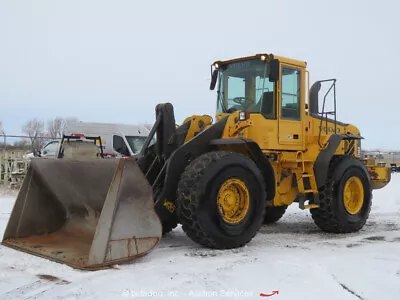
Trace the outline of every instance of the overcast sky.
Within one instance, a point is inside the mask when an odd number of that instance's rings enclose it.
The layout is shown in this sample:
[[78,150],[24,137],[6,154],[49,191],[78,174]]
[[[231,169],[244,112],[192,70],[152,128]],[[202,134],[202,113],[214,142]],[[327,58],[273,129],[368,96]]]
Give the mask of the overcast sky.
[[215,60],[267,52],[307,61],[312,81],[333,77],[337,78],[338,119],[352,123],[359,127],[364,138],[363,147],[374,148],[400,148],[400,92],[400,59],[400,19],[398,15],[400,5],[395,1],[300,1],[294,0],[230,1],[116,1],[71,1],[38,0],[34,1],[0,0],[0,119],[7,134],[20,134],[22,123],[31,118],[49,119],[59,116],[75,116],[84,121],[118,122],[123,123],[153,122],[155,104],[168,101],[174,104],[177,123],[192,114],[214,114],[216,103],[215,91],[209,91],[210,64]]

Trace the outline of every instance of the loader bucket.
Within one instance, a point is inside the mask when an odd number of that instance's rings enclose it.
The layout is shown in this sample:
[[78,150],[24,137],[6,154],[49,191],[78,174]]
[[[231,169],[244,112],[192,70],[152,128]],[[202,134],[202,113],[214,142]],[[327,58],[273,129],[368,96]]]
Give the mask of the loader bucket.
[[3,245],[62,263],[78,269],[102,269],[114,264],[130,261],[146,254],[158,244],[162,234],[162,225],[154,209],[152,189],[136,162],[131,159],[40,159],[32,159],[11,214],[2,242]]

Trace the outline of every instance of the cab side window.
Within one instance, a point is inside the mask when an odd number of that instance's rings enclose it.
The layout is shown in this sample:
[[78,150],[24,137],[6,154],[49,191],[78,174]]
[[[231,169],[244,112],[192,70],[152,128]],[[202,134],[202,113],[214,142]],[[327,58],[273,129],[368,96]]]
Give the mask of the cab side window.
[[122,137],[117,135],[113,135],[113,149],[119,153],[123,155],[131,156],[128,149],[125,143],[125,142]]
[[300,116],[301,90],[301,75],[300,70],[292,68],[286,67],[282,67],[282,78],[281,85],[282,83],[281,92],[281,119],[296,120],[300,120]]

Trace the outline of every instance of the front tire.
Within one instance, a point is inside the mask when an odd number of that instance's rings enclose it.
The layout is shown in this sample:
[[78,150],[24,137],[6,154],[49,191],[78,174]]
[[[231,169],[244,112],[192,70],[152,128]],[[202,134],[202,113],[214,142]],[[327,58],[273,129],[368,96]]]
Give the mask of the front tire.
[[372,195],[369,178],[364,166],[359,160],[353,157],[347,156],[340,158],[334,158],[329,168],[329,172],[326,184],[320,193],[320,207],[315,209],[311,209],[312,218],[317,226],[325,232],[340,233],[349,233],[359,231],[365,224],[371,209],[372,199]]
[[177,227],[178,223],[179,222],[175,219],[171,220],[163,221],[162,224],[162,234],[163,236],[167,234]]
[[262,225],[265,207],[266,191],[265,184],[260,171],[252,160],[241,154],[221,151],[205,153],[189,164],[181,177],[178,188],[177,201],[177,207],[178,217],[183,229],[189,238],[198,243],[207,247],[219,249],[227,249],[240,247],[248,243],[255,235]]
[[275,223],[282,218],[285,213],[288,206],[286,205],[283,206],[270,207],[266,207],[265,210],[265,214],[263,224],[271,224]]

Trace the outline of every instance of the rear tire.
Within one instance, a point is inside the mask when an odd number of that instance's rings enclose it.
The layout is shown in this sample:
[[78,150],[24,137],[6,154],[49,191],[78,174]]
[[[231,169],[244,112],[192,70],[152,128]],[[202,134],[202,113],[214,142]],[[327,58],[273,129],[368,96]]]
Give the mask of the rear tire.
[[263,224],[272,224],[276,222],[280,219],[282,218],[285,213],[288,206],[284,205],[285,206],[267,207],[265,209],[265,214]]
[[252,160],[241,154],[219,151],[204,154],[197,158],[188,165],[182,175],[178,186],[177,197],[177,212],[182,228],[190,239],[204,246],[217,249],[227,249],[240,247],[248,243],[255,235],[262,225],[265,208],[266,191],[264,181],[260,171]]
[[[364,165],[358,159],[348,156],[338,158],[334,158],[330,166],[327,181],[320,193],[320,207],[315,209],[311,209],[312,218],[317,226],[325,232],[340,233],[349,233],[359,231],[365,224],[371,209],[372,199],[372,195],[369,178],[364,169]],[[350,185],[356,185],[348,191]],[[345,197],[345,191],[347,191],[346,195],[350,195]],[[344,170],[343,174],[340,170]]]

